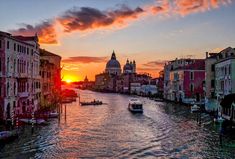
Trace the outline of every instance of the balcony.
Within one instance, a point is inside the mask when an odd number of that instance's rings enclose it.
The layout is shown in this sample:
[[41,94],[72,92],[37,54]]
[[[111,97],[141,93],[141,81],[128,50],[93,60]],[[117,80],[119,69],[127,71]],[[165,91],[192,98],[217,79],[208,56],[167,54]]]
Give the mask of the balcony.
[[18,92],[18,96],[21,98],[30,96],[29,95],[29,92]]

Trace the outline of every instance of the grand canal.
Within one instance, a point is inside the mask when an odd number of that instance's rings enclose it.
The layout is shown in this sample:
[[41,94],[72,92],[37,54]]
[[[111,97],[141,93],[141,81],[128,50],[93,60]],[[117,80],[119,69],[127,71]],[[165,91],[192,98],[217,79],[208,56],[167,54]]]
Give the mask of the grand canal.
[[235,143],[225,137],[223,147],[220,146],[216,127],[211,121],[208,115],[202,114],[202,126],[198,125],[195,119],[195,116],[190,113],[190,109],[185,106],[181,106],[168,103],[155,102],[146,98],[139,97],[144,104],[144,114],[132,114],[127,110],[128,100],[132,97],[118,94],[109,94],[97,93],[89,91],[81,91],[81,100],[87,100],[100,99],[106,104],[98,106],[79,106],[78,101],[67,105],[67,114],[66,119],[62,113],[61,120],[56,119],[52,119],[49,125],[45,126],[37,127],[35,133],[31,135],[30,127],[26,127],[24,133],[15,141],[0,148],[0,158],[79,158],[169,158],[235,158]]

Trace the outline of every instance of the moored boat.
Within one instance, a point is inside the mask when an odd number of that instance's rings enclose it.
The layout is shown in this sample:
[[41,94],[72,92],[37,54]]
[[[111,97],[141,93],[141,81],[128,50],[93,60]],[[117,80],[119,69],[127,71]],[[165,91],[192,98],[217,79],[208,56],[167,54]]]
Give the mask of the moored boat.
[[129,111],[133,112],[134,113],[142,113],[143,111],[143,105],[141,101],[136,98],[131,98],[133,99],[130,99],[128,107]]
[[104,102],[97,100],[93,100],[95,101],[87,102],[80,102],[80,105],[84,106],[87,105],[102,105],[103,103]]
[[199,112],[200,110],[200,106],[199,106],[195,104],[192,106],[191,107],[191,113]]
[[59,115],[59,113],[57,112],[50,112],[49,117],[50,118],[57,118]]
[[43,119],[28,119],[24,118],[26,119],[19,119],[19,121],[24,123],[27,124],[32,124],[33,123],[39,125],[43,125],[48,123]]
[[0,134],[0,143],[3,143],[13,140],[18,137],[18,131],[16,130],[12,131],[1,131]]

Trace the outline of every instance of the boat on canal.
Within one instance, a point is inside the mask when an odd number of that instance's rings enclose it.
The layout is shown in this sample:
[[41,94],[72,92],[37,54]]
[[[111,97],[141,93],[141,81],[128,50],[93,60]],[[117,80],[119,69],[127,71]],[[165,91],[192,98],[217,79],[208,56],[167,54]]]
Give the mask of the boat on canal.
[[191,113],[195,113],[200,111],[200,106],[197,105],[197,104],[193,104],[195,105],[191,106]]
[[55,118],[59,117],[59,113],[55,111],[56,112],[50,112],[49,114],[49,118]]
[[47,125],[48,123],[43,119],[31,119],[25,118],[23,119],[19,119],[20,122],[27,124],[32,124],[33,123],[37,125]]
[[138,99],[137,98],[133,98],[129,100],[129,103],[128,107],[129,111],[133,112],[134,113],[143,113],[143,106],[142,102]]
[[93,100],[95,101],[87,102],[80,102],[80,105],[84,106],[89,105],[102,105],[103,103],[104,102],[97,100]]
[[12,130],[14,131],[1,131],[0,134],[0,143],[3,143],[11,141],[18,137],[18,135],[19,135],[17,130]]

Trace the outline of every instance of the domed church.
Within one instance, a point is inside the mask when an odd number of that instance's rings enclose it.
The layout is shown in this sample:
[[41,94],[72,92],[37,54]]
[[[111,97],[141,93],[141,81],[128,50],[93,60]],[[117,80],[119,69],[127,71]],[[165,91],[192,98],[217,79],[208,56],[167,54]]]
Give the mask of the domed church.
[[128,74],[132,73],[136,73],[136,64],[135,59],[132,63],[132,61],[129,62],[128,58],[126,62],[126,63],[123,68],[123,73]]
[[111,58],[107,63],[106,66],[105,73],[107,73],[113,75],[120,75],[121,73],[121,66],[119,62],[116,58],[115,52],[113,51]]

